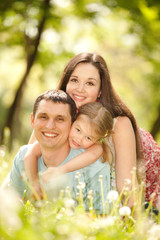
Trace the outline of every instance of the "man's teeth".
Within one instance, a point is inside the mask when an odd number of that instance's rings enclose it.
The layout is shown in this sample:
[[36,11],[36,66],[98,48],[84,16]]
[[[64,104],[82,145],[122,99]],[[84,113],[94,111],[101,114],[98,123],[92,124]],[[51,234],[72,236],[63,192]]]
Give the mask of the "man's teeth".
[[45,133],[43,134],[48,137],[53,137],[57,136],[57,134]]

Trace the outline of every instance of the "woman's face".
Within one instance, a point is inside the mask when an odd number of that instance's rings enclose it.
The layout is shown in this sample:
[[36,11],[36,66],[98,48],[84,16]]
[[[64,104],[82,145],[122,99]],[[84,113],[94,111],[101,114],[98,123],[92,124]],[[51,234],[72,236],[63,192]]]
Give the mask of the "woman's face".
[[90,102],[95,102],[100,95],[101,93],[101,81],[99,73],[97,68],[92,65],[93,64],[87,63],[82,63],[78,64],[72,73],[69,79],[68,83],[66,87],[66,91],[75,102],[76,103],[76,107],[78,108],[83,105]]

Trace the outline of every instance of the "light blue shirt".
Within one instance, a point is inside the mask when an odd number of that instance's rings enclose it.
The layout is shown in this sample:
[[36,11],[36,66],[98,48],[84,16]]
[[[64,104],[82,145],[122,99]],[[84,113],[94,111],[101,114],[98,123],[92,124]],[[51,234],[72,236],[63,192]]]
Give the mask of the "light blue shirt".
[[[91,189],[93,192],[93,200],[94,208],[98,210],[102,210],[101,185],[100,187],[99,176],[102,175],[103,177],[103,188],[104,200],[106,200],[106,196],[110,188],[110,168],[109,164],[100,162],[102,161],[99,158],[96,162],[82,169],[78,170],[80,174],[80,182],[82,182],[82,188],[85,184],[85,187],[82,189],[84,198],[85,208],[88,209],[88,194]],[[25,189],[29,194],[29,187],[28,182],[25,176],[24,163],[24,157],[29,149],[31,145],[25,145],[21,147],[14,160],[14,163],[10,173],[10,184],[22,197]],[[79,191],[78,187],[78,180],[76,176],[77,171],[73,171],[75,172],[68,173],[53,179],[53,181],[48,184],[43,184],[43,186],[46,191],[47,195],[49,199],[54,197],[58,194],[61,189],[65,190],[68,185],[69,187],[73,198],[76,199],[76,195]],[[86,150],[81,149],[75,150],[71,149],[68,155],[63,164],[67,162],[75,157]],[[43,160],[42,155],[38,160],[38,173],[44,172],[47,168]]]

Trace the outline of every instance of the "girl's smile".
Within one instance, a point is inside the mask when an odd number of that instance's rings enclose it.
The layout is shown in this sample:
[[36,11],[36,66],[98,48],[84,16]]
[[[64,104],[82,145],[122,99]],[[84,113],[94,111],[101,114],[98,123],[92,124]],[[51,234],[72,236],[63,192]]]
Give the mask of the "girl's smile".
[[96,141],[96,136],[94,136],[94,132],[91,127],[90,122],[87,116],[81,115],[76,120],[72,125],[71,130],[69,136],[69,143],[71,148],[76,149],[84,148],[86,149],[92,146]]

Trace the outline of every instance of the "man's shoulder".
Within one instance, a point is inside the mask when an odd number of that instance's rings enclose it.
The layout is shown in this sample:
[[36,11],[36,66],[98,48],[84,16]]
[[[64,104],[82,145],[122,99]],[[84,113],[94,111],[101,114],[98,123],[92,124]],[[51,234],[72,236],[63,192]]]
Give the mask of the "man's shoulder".
[[32,144],[27,144],[29,145],[24,145],[20,147],[19,151],[16,153],[22,156],[26,156],[25,155],[30,148],[31,148]]
[[15,161],[23,161],[24,159],[24,157],[30,148],[31,146],[31,144],[27,144],[29,145],[25,145],[21,146],[15,157]]

